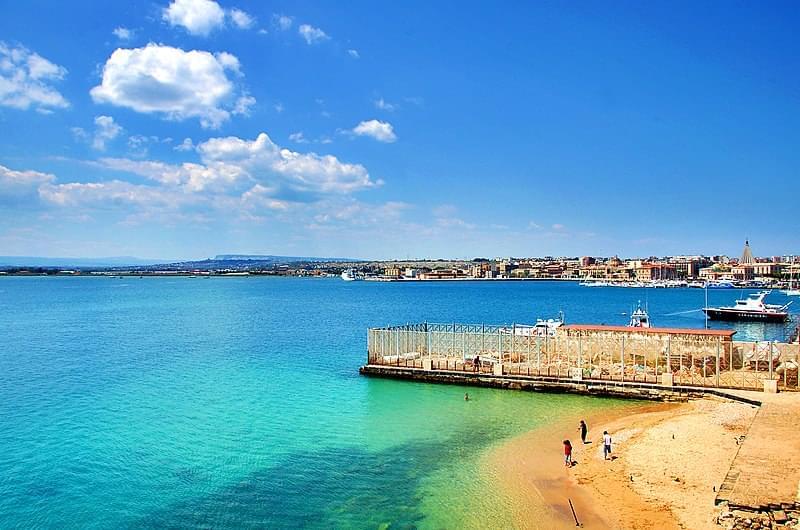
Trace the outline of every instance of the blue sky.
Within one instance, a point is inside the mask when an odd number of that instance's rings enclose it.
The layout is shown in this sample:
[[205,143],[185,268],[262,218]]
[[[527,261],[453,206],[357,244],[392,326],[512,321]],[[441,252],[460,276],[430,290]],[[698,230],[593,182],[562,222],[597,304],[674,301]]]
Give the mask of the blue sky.
[[738,254],[747,236],[758,255],[800,253],[798,213],[800,148],[800,12],[795,3],[743,2],[334,3],[164,0],[160,2],[7,2],[1,7],[0,40],[0,255],[85,256],[131,255],[154,258],[201,258],[220,253],[258,253],[376,258],[567,255]]

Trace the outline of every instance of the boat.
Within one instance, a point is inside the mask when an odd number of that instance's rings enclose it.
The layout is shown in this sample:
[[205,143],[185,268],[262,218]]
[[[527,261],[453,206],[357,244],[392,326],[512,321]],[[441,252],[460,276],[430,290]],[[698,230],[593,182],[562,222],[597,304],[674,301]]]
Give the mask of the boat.
[[538,319],[534,327],[535,335],[541,337],[555,337],[558,328],[564,325],[564,316],[563,312],[559,312],[559,317],[556,319]]
[[706,288],[711,289],[730,289],[735,287],[732,281],[726,280],[711,280],[705,283]]
[[639,301],[636,309],[632,313],[627,327],[642,328],[651,328],[649,316],[646,310],[641,307],[641,302]]
[[788,289],[782,291],[784,295],[791,296],[800,296],[800,288],[794,287],[793,274],[793,269],[792,265],[794,264],[794,255],[790,262],[790,275]]
[[347,269],[341,273],[341,279],[345,281],[351,281],[362,280],[364,279],[363,275],[362,275],[353,269]]
[[498,331],[503,334],[510,334],[516,336],[547,337],[555,337],[558,328],[564,325],[564,317],[563,312],[559,312],[558,318],[554,319],[537,319],[536,323],[534,326],[517,324],[511,327],[501,327]]
[[709,307],[702,308],[709,319],[715,320],[734,321],[784,322],[788,320],[789,314],[787,310],[791,302],[784,305],[768,304],[764,303],[764,300],[771,291],[758,291],[760,292],[750,294],[746,299],[737,300],[735,306]]

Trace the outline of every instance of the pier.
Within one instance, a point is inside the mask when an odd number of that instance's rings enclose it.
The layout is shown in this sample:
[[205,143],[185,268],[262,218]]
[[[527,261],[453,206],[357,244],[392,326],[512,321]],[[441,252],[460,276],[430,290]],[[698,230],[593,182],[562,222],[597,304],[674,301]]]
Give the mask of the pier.
[[534,380],[560,383],[623,384],[653,385],[661,388],[684,387],[777,391],[797,391],[800,360],[800,344],[735,341],[733,330],[715,330],[587,325],[565,325],[549,330],[534,326],[419,323],[368,329],[366,371],[382,367],[416,369],[435,374],[447,372],[496,377],[513,376]]

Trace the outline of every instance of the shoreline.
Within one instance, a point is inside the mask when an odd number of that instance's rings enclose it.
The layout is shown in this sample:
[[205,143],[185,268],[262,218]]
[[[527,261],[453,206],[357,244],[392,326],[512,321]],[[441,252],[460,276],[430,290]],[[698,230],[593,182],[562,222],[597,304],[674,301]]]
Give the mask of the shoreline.
[[[508,499],[518,528],[575,528],[576,524],[569,506],[571,500],[582,527],[601,529],[689,528],[693,529],[716,528],[716,490],[722,482],[738,449],[736,437],[746,432],[757,409],[750,405],[706,398],[688,403],[645,403],[640,406],[590,414],[583,418],[573,418],[523,434],[506,442],[487,455],[484,465],[485,470],[496,478],[498,486]],[[602,430],[609,430],[613,440],[613,460],[604,461],[602,453]],[[562,439],[573,440],[573,456],[577,464],[571,468],[564,468]],[[582,446],[577,430],[579,419],[585,419],[589,427],[588,443]],[[532,499],[545,504],[547,514],[542,514]]]

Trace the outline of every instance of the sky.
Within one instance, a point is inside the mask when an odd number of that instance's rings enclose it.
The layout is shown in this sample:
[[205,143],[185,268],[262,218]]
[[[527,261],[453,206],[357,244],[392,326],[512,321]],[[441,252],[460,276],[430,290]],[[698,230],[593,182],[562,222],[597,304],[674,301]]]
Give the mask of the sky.
[[226,253],[395,259],[565,255],[634,256],[685,254],[739,254],[747,237],[756,255],[800,254],[800,39],[800,9],[796,2],[685,1],[671,2],[252,2],[241,0],[166,0],[146,2],[31,2],[0,2],[0,255],[196,259]]

